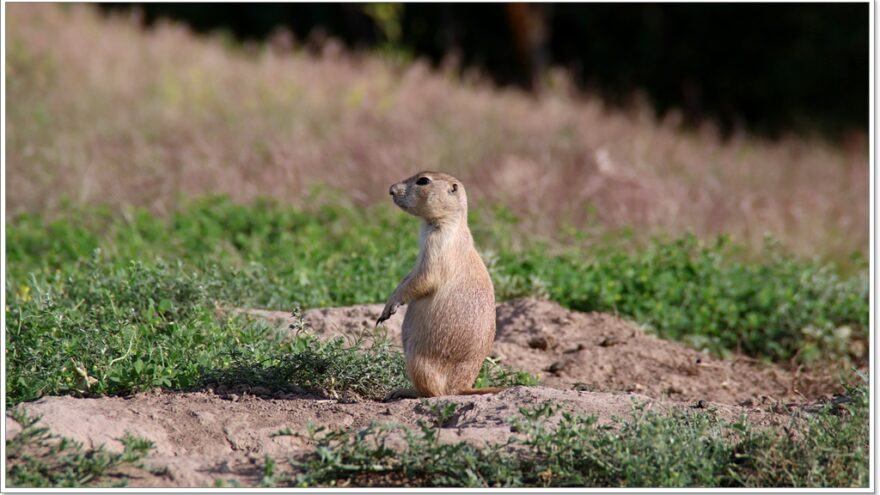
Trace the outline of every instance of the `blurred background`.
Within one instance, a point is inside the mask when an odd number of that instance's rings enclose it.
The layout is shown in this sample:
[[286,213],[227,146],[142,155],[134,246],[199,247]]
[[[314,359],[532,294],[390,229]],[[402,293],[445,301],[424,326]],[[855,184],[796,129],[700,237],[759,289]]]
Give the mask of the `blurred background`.
[[641,234],[694,232],[702,237],[726,233],[748,246],[761,246],[769,232],[797,255],[843,260],[868,248],[868,4],[265,4],[158,4],[8,5],[7,32],[7,216],[29,211],[50,214],[71,204],[135,205],[163,215],[195,196],[222,194],[244,202],[263,195],[301,206],[312,203],[315,187],[337,192],[336,200],[362,206],[384,203],[388,184],[422,169],[442,169],[463,177],[475,205],[508,209],[525,233],[555,239],[565,226],[596,232],[630,229]]
[[407,59],[425,58],[436,66],[448,61],[461,68],[475,68],[500,85],[510,84],[536,92],[544,87],[550,67],[563,67],[579,90],[601,95],[604,101],[623,105],[641,93],[660,116],[676,107],[690,123],[713,118],[726,134],[742,128],[775,135],[793,129],[802,131],[819,130],[832,133],[867,130],[868,80],[868,4],[597,4],[507,3],[485,4],[277,4],[256,6],[239,4],[158,4],[105,4],[106,10],[143,12],[144,25],[151,26],[163,19],[178,19],[201,33],[222,32],[236,39],[260,42],[273,39],[283,44],[299,40],[313,47],[333,36],[349,50],[383,50]]

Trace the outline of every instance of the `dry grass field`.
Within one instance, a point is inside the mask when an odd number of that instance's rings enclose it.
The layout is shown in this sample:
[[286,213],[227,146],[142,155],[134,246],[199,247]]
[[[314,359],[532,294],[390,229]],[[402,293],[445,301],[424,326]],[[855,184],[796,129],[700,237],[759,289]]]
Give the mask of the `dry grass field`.
[[91,6],[10,5],[7,10],[7,217],[25,211],[53,212],[70,203],[134,204],[164,214],[183,200],[208,194],[227,194],[239,201],[265,195],[302,205],[316,184],[340,191],[357,206],[384,201],[388,184],[419,169],[443,169],[463,177],[475,202],[510,207],[529,231],[552,238],[566,225],[599,232],[628,228],[639,234],[694,232],[702,237],[724,232],[743,244],[759,248],[768,232],[796,255],[843,261],[854,251],[867,252],[869,175],[866,138],[855,137],[845,143],[829,143],[817,138],[790,137],[774,142],[740,134],[723,142],[709,126],[696,130],[681,130],[674,115],[658,122],[644,104],[625,111],[606,109],[599,100],[572,92],[562,73],[553,75],[548,91],[540,97],[492,86],[477,76],[458,77],[454,70],[434,70],[419,60],[407,63],[367,54],[349,54],[331,40],[315,51],[298,44],[240,45],[222,37],[200,38],[178,25],[162,24],[144,33],[133,18],[104,18]]

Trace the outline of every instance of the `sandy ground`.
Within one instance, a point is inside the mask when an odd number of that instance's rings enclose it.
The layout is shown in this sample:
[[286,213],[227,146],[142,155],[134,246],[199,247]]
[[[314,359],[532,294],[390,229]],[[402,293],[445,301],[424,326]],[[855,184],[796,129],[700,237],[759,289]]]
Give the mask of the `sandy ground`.
[[[600,422],[610,422],[613,417],[627,417],[635,400],[652,409],[697,408],[731,421],[743,415],[760,427],[788,421],[788,415],[777,413],[785,408],[799,408],[821,401],[839,391],[831,379],[792,373],[742,357],[721,361],[682,346],[647,335],[636,326],[613,315],[571,312],[547,300],[523,299],[498,305],[498,330],[493,353],[505,365],[540,375],[541,387],[514,387],[496,395],[435,398],[428,402],[455,401],[459,412],[442,428],[441,441],[504,442],[512,433],[505,419],[516,414],[519,407],[537,405],[548,400],[574,413],[597,416]],[[284,427],[302,433],[308,423],[358,429],[376,421],[410,426],[432,417],[422,400],[405,400],[389,403],[347,398],[342,400],[307,394],[272,394],[250,389],[208,389],[192,392],[154,391],[130,397],[83,398],[49,397],[20,405],[32,415],[42,415],[42,421],[52,432],[81,441],[87,446],[105,445],[110,450],[122,450],[117,438],[128,432],[151,439],[157,446],[145,463],[159,474],[137,473],[130,480],[130,486],[213,486],[216,479],[236,480],[246,486],[259,482],[264,455],[286,458],[309,452],[312,447],[304,437],[271,435]],[[321,336],[352,335],[371,330],[382,305],[309,310],[302,317]],[[281,312],[246,310],[287,326],[291,315]],[[398,345],[402,311],[385,324]],[[7,436],[15,435],[21,427],[7,417]]]

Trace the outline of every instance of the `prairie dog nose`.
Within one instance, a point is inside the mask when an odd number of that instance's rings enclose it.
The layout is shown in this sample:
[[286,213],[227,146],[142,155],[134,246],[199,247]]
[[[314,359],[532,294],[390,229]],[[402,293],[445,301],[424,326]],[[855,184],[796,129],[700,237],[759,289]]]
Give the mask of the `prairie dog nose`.
[[396,183],[391,186],[390,185],[389,194],[393,196],[398,195],[404,194],[405,192],[405,185],[401,183]]

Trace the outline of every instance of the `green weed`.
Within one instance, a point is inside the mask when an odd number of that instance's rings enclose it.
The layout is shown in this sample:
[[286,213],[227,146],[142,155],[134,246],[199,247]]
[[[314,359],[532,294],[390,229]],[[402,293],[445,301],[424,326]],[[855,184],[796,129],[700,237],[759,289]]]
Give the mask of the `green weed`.
[[495,358],[487,357],[482,366],[474,385],[475,388],[494,387],[528,386],[537,385],[539,381],[537,377],[526,372],[514,370],[500,363]]
[[9,417],[19,423],[23,429],[14,437],[6,440],[6,463],[7,485],[14,487],[59,487],[108,486],[121,487],[127,484],[127,473],[144,469],[140,462],[153,448],[152,441],[128,435],[120,439],[124,446],[123,453],[108,453],[103,447],[84,449],[80,443],[50,433],[46,428],[37,425],[39,418],[30,417],[21,410],[11,410]]

